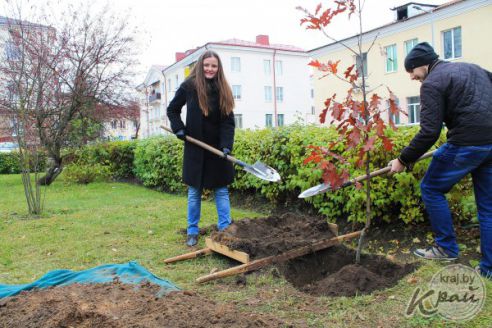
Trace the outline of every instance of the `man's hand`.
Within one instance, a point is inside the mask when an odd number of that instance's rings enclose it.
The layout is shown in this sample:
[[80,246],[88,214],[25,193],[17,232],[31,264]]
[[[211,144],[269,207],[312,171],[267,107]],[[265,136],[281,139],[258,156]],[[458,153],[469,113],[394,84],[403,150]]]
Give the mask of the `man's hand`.
[[402,172],[405,168],[405,167],[400,161],[397,157],[396,159],[392,160],[389,164],[391,167],[389,174],[391,175],[393,174]]
[[186,137],[185,130],[183,129],[178,130],[175,134],[176,136],[176,137],[184,141],[186,140],[185,135]]
[[223,158],[226,159],[228,154],[229,155],[231,154],[231,150],[227,148],[223,148]]

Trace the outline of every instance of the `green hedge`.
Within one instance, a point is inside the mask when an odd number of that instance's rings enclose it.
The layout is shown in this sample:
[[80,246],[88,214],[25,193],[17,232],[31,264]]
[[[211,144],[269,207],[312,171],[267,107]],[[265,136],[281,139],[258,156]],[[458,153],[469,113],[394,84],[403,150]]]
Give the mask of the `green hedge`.
[[[321,171],[315,168],[313,164],[303,165],[308,152],[307,145],[326,145],[337,137],[334,129],[322,127],[293,125],[287,127],[254,131],[246,130],[237,130],[233,153],[235,157],[251,164],[258,160],[276,169],[282,178],[281,183],[270,183],[259,179],[238,168],[231,190],[260,194],[273,203],[280,205],[288,205],[306,202],[320,213],[332,220],[343,218],[353,221],[363,222],[365,218],[365,189],[358,190],[354,187],[349,187],[303,200],[296,198],[300,192],[320,183]],[[85,157],[91,157],[83,163],[108,163],[114,176],[128,175],[132,173],[148,187],[175,192],[182,192],[186,189],[181,179],[183,148],[182,142],[173,136],[167,136],[126,143],[118,142],[89,147],[82,151]],[[430,159],[416,164],[413,171],[401,173],[391,177],[377,177],[371,180],[372,209],[375,220],[392,221],[401,220],[406,223],[423,221],[424,209],[420,197],[419,183],[425,172]],[[474,206],[471,181],[467,178],[453,189],[449,196],[451,206],[458,219],[469,220],[475,216],[476,210]],[[372,158],[371,171],[386,166],[412,138],[418,132],[418,127],[401,127],[395,132],[388,132],[396,145],[392,152],[385,151],[381,148],[371,153]],[[352,169],[351,177],[363,175],[365,171]],[[443,134],[438,145],[445,141]],[[337,150],[345,156],[342,148]],[[355,158],[349,158],[349,162],[354,162]]]
[[[137,142],[133,141],[115,141],[113,142],[99,143],[76,149],[71,149],[64,156],[64,163],[72,174],[78,175],[84,172],[91,175],[101,176],[101,172],[115,180],[129,179],[134,177],[133,166],[135,150]],[[98,166],[96,171],[90,172],[87,166]],[[74,181],[78,180],[74,176]]]
[[[21,173],[21,170],[19,156],[19,151],[13,151],[11,152],[0,153],[0,174],[17,174]],[[39,151],[37,161],[38,168],[38,172],[43,172],[46,167],[46,155]],[[31,160],[31,171],[35,170],[34,166],[35,162]]]
[[18,152],[10,152],[6,153],[0,153],[0,174],[17,174],[21,172],[19,161],[19,156]]

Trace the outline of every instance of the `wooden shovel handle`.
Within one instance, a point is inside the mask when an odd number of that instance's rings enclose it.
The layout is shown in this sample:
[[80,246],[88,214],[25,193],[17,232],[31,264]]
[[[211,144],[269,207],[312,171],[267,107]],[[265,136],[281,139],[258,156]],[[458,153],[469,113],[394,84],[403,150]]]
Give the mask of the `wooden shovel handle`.
[[[381,175],[388,173],[391,169],[391,165],[386,167],[372,172],[368,175],[362,175],[344,183],[342,186],[343,187],[349,186],[362,181]],[[434,154],[436,150],[425,153],[416,161],[420,161],[422,160],[430,157]]]
[[[221,151],[203,142],[192,137],[186,135],[185,137],[187,141],[188,141],[211,152],[221,157],[224,157],[224,153]],[[243,166],[244,163],[241,162],[232,156],[228,155],[227,154],[226,159],[236,164]],[[159,126],[163,129],[171,133],[173,133],[173,131],[169,128],[165,126]]]

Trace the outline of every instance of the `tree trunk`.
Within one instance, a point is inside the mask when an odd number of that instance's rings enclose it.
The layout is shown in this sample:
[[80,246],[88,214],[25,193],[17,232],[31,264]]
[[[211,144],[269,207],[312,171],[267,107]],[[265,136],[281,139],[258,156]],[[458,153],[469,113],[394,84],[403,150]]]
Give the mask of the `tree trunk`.
[[61,156],[57,155],[53,156],[52,154],[49,158],[47,171],[46,175],[42,177],[38,180],[38,184],[47,186],[51,185],[61,172],[62,170],[62,160]]

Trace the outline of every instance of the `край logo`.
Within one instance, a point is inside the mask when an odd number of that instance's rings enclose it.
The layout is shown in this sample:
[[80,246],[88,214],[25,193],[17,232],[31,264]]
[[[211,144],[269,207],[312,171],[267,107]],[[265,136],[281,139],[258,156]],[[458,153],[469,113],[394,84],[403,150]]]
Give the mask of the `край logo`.
[[445,267],[436,273],[432,278],[429,284],[429,288],[425,291],[419,287],[416,288],[407,306],[405,314],[408,317],[412,316],[418,311],[422,316],[427,317],[438,315],[450,321],[465,321],[471,319],[480,312],[484,304],[486,293],[486,289],[481,275],[471,268],[460,264],[453,264]]

